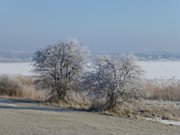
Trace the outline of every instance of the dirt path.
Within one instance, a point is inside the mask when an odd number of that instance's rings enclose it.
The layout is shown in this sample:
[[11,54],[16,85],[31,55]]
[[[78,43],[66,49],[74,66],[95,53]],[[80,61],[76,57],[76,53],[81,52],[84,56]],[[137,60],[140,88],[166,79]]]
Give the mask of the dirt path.
[[161,124],[161,123],[143,120],[133,120],[110,116],[101,115],[96,113],[91,113],[66,109],[57,108],[44,106],[40,104],[29,101],[15,100],[4,100],[0,99],[0,135],[179,135],[180,131],[180,126],[170,126]]

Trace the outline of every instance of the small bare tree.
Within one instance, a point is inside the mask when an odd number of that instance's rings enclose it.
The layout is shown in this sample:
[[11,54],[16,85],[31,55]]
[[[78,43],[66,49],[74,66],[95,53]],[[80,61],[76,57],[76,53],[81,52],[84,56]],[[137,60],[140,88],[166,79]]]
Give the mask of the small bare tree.
[[102,56],[102,57],[97,58],[93,72],[92,72],[86,76],[86,84],[91,84],[91,85],[95,91],[99,91],[95,93],[107,94],[106,95],[106,104],[102,106],[104,110],[106,110],[111,109],[115,107],[119,98],[123,99],[123,94],[128,94],[135,90],[137,85],[140,80],[142,71],[139,66],[135,63],[135,59],[131,56],[118,58],[114,58],[106,56]]
[[57,98],[61,100],[64,100],[66,95],[67,90],[72,89],[81,77],[85,63],[85,58],[86,50],[80,46],[77,42],[71,41],[67,41],[69,42],[60,42],[54,45],[48,46],[47,48],[36,51],[33,57],[34,72],[38,73],[40,75],[41,79],[43,79],[48,83],[52,90],[51,93],[51,98]]

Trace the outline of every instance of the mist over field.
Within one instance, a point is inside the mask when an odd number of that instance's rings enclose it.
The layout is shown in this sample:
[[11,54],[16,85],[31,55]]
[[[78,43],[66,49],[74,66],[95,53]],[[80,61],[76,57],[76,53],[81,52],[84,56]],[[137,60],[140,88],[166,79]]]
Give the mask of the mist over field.
[[179,0],[175,0],[171,1],[167,0],[154,1],[147,1],[139,0],[135,1],[131,0],[123,1],[102,1],[104,0],[97,1],[96,0],[85,2],[81,0],[69,2],[64,0],[60,1],[57,0],[53,1],[48,0],[44,1],[40,0],[38,2],[34,0],[30,1],[16,0],[18,1],[11,1],[2,0],[0,3],[0,15],[1,19],[0,26],[0,41],[1,51],[28,51],[33,52],[40,48],[43,48],[50,44],[56,43],[61,40],[66,40],[76,38],[85,46],[93,52],[108,53],[137,53],[162,52],[168,52],[179,53],[180,47],[180,15]]

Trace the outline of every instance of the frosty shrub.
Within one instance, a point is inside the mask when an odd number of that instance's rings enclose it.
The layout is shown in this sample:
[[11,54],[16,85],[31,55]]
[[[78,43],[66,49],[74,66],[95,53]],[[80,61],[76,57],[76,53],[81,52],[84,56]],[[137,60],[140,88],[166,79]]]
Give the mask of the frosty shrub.
[[136,64],[135,59],[134,57],[130,56],[117,58],[106,56],[102,56],[97,58],[95,63],[94,66],[94,70],[93,70],[87,74],[84,80],[84,84],[86,85],[86,88],[88,84],[94,92],[102,98],[106,97],[105,104],[101,106],[99,105],[97,106],[98,108],[95,107],[91,109],[100,109],[106,110],[113,109],[116,105],[119,99],[121,98],[121,100],[127,100],[122,96],[130,94],[138,88],[141,80],[141,76],[142,72],[141,68]]
[[76,87],[80,79],[84,69],[85,62],[85,58],[86,50],[79,45],[78,42],[73,41],[70,41],[66,42],[59,42],[56,44],[48,46],[47,48],[36,51],[33,58],[34,72],[38,73],[41,79],[43,79],[46,83],[51,89],[51,99],[65,100],[65,98],[67,91]]

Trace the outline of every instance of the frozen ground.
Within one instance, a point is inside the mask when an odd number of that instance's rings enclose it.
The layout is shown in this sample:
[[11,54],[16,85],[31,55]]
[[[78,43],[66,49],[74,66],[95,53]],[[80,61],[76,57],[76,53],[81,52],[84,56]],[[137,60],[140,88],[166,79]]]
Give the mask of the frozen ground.
[[[163,78],[171,78],[175,77],[176,79],[180,79],[180,61],[139,61],[138,63],[142,68],[145,72],[145,77],[149,79],[151,79],[158,78],[156,79]],[[0,63],[0,74],[19,74],[28,75],[32,75],[33,73],[31,72],[33,67],[31,64],[32,63]]]

